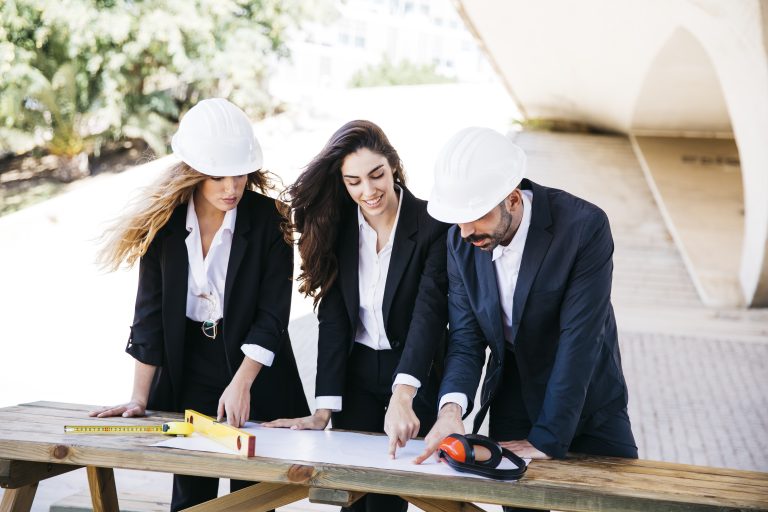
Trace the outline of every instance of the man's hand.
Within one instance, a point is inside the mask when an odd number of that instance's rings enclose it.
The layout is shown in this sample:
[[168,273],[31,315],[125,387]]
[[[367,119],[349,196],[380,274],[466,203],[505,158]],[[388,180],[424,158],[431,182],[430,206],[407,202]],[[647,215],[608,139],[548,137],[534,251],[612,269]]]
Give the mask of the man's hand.
[[426,448],[424,452],[412,461],[416,464],[420,464],[432,455],[437,449],[441,441],[447,436],[454,433],[464,434],[465,432],[463,423],[461,419],[461,407],[455,403],[446,403],[440,410],[437,420],[425,439]]
[[500,442],[499,444],[523,458],[538,459],[551,459],[551,457],[537,449],[527,440],[517,440],[515,441]]
[[390,400],[384,420],[384,432],[389,436],[389,446],[388,451],[390,458],[394,459],[396,456],[396,451],[397,447],[405,447],[408,440],[417,436],[420,428],[420,422],[413,410],[412,405],[412,401],[417,391],[415,387],[404,384],[398,384]]

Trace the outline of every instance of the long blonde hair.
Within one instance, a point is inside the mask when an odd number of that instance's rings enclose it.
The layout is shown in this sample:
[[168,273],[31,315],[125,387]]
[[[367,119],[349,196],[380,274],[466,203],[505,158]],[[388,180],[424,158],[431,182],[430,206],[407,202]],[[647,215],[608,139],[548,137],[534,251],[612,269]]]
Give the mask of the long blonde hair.
[[[146,253],[158,232],[167,223],[176,207],[189,201],[198,185],[210,177],[195,170],[183,161],[168,168],[156,182],[146,188],[141,196],[129,204],[126,213],[117,219],[113,225],[107,229],[102,237],[103,245],[97,256],[99,266],[110,271],[117,270],[124,262],[130,268]],[[275,188],[269,174],[264,171],[256,171],[249,174],[246,189],[264,191]]]

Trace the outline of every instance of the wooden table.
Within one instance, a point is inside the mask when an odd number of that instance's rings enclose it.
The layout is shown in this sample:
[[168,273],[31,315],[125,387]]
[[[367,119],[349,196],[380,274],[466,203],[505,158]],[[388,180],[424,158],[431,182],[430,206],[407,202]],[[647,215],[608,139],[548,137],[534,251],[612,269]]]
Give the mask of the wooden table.
[[[90,406],[48,402],[37,402],[0,409],[0,485],[8,489],[3,496],[0,512],[29,510],[39,481],[81,467],[86,466],[95,511],[118,511],[113,468],[120,468],[252,480],[262,483],[187,510],[203,511],[268,510],[309,497],[311,501],[339,504],[348,503],[367,492],[399,495],[427,512],[480,511],[470,502],[511,505],[568,511],[604,510],[629,511],[668,510],[768,510],[768,473],[709,468],[653,461],[590,457],[555,461],[534,461],[523,479],[516,483],[319,464],[260,458],[245,459],[236,456],[151,447],[159,438],[155,435],[103,436],[63,434],[64,424],[96,424],[105,421],[86,418]],[[165,414],[137,419],[112,418],[109,423],[154,424],[179,419],[180,415]]]

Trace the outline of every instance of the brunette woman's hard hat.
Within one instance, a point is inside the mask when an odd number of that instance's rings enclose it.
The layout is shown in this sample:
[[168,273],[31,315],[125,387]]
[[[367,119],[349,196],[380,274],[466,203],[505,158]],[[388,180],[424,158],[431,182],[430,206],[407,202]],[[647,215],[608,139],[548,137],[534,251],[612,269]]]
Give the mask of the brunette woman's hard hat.
[[261,169],[263,162],[262,150],[254,134],[250,120],[242,110],[224,98],[214,98],[200,101],[184,115],[171,142],[173,153],[185,163],[197,171],[210,176],[222,177],[243,175]]
[[428,213],[435,219],[452,224],[472,222],[481,218],[489,212],[519,185],[524,176],[526,165],[526,154],[507,137],[491,129],[479,127],[470,127],[460,131],[447,142],[440,152],[435,165],[434,184],[428,204]]

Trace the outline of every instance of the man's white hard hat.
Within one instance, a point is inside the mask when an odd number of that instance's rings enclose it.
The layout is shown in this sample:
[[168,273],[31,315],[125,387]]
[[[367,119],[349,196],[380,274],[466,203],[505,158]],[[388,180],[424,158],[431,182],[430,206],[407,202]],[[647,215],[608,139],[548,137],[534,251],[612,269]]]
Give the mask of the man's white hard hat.
[[428,204],[428,213],[435,219],[449,223],[467,223],[480,219],[497,205],[519,185],[524,176],[526,165],[526,154],[507,137],[489,128],[469,127],[458,132],[447,142],[440,152],[435,165],[433,189]]
[[248,117],[240,108],[223,98],[213,98],[201,101],[191,108],[181,120],[177,131],[171,141],[173,153],[185,163],[197,171],[206,175],[219,177],[244,175],[260,169],[263,164],[263,154]]

